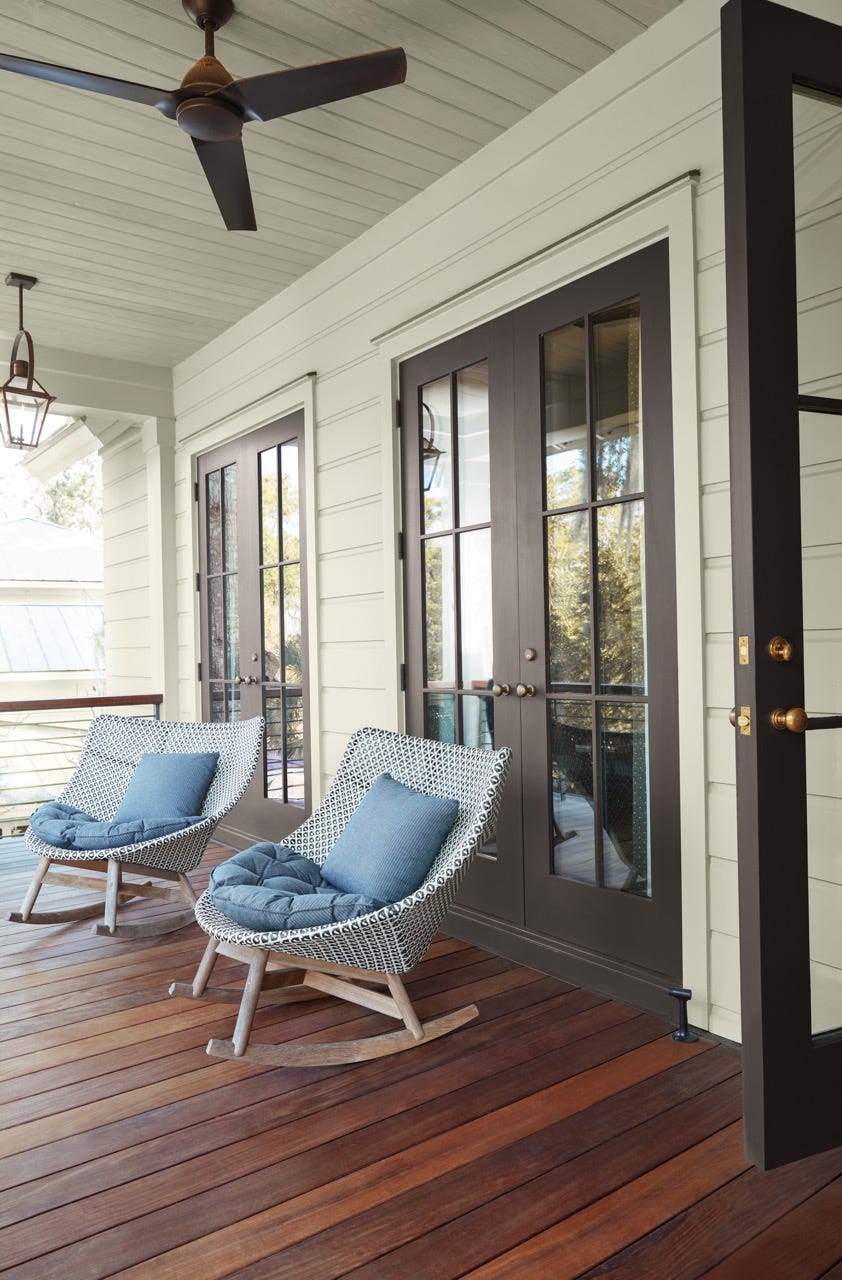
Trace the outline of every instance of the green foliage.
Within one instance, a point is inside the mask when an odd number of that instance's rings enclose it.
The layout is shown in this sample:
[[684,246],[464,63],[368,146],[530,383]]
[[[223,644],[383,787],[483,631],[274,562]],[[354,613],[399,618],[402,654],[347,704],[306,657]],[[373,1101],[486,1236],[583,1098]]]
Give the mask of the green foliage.
[[102,492],[101,465],[98,456],[92,455],[79,461],[41,488],[40,494],[33,501],[41,517],[63,527],[98,532],[102,530]]

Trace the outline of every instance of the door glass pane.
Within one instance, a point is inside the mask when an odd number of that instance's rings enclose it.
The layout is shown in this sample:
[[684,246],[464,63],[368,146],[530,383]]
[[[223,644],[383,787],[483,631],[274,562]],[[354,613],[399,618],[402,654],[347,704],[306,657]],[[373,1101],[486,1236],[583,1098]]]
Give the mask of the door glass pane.
[[490,520],[490,475],[488,361],[484,361],[456,373],[459,494],[459,523],[461,527],[485,523]]
[[219,577],[208,579],[209,644],[210,650],[210,679],[219,679],[225,677],[225,636],[223,579]]
[[456,684],[455,643],[454,571],[453,536],[427,540],[424,545],[425,607],[425,650],[426,684]]
[[219,573],[222,568],[222,520],[221,475],[220,470],[209,472],[206,478],[207,509],[206,516],[208,573]]
[[282,695],[280,690],[266,690],[264,693],[265,743],[265,794],[267,798],[280,802],[284,801],[284,757]]
[[423,528],[426,533],[453,527],[451,401],[451,381],[449,375],[421,388],[419,419],[422,441]]
[[262,563],[276,563],[280,557],[278,518],[278,494],[277,451],[275,447],[261,452],[259,456],[260,482],[260,511],[261,559]]
[[596,495],[598,500],[613,498],[624,494],[641,492],[643,488],[643,463],[641,443],[640,398],[640,302],[636,299],[595,316],[592,321],[594,412],[594,426],[596,442]]
[[283,573],[284,596],[283,601],[284,639],[284,681],[293,684],[300,684],[302,679],[301,591],[300,574],[300,566],[296,564],[284,566]]
[[236,684],[230,683],[225,686],[226,694],[226,710],[227,720],[230,722],[236,721],[240,715],[240,686]]
[[552,685],[591,686],[591,631],[589,514],[586,510],[548,517],[546,521],[549,654],[549,677]]
[[491,562],[491,532],[488,528],[459,534],[460,557],[461,635],[462,687],[488,689],[493,682],[492,599]]
[[424,694],[424,736],[437,741],[455,743],[457,739],[456,732],[456,695],[430,694]]
[[549,699],[549,740],[553,851],[552,874],[589,884],[596,884],[596,832],[594,810],[594,784],[592,731],[593,716],[591,703]]
[[280,680],[281,662],[280,595],[280,585],[279,568],[273,567],[262,570],[263,636],[264,680],[275,681]]
[[600,679],[602,691],[610,693],[618,688],[625,692],[646,693],[646,659],[644,605],[645,593],[644,570],[643,501],[636,500],[597,509],[598,602]]
[[544,430],[546,506],[550,510],[579,504],[588,500],[588,470],[589,438],[587,418],[585,336],[584,320],[580,320],[545,335],[543,339]]
[[299,454],[297,441],[288,441],[281,446],[282,506],[283,532],[283,560],[300,560],[300,505],[299,482]]
[[300,689],[285,689],[284,694],[284,741],[286,802],[303,808],[305,801],[304,758],[304,731],[303,696]]
[[[799,394],[842,400],[842,100],[796,93],[793,98]],[[842,714],[842,475],[842,415],[801,412],[800,431],[803,622],[802,638],[806,709],[811,717]],[[809,923],[812,1031],[816,1035],[842,1028],[842,808],[842,730],[809,731],[805,738],[806,753]]]
[[226,722],[226,710],[225,687],[222,683],[214,682],[210,686],[209,694],[210,698],[210,718],[211,722]]
[[235,679],[240,672],[239,626],[238,579],[237,574],[229,574],[224,577],[225,615],[225,675],[230,680]]
[[603,886],[646,897],[652,896],[648,814],[648,765],[647,708],[639,704],[602,704],[600,715],[600,760],[604,822],[603,841]]
[[223,469],[223,526],[224,530],[223,567],[226,572],[236,571],[238,556],[237,533],[237,487],[236,464],[230,464]]
[[467,696],[462,699],[462,741],[464,745],[486,750],[494,750],[494,701],[493,697]]

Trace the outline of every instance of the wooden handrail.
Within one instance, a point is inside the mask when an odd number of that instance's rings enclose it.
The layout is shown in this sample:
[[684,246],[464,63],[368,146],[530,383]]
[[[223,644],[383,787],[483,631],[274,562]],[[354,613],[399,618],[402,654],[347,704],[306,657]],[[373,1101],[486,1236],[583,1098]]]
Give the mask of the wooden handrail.
[[52,699],[0,702],[0,712],[33,711],[104,707],[160,705],[163,701],[163,694],[148,694],[143,695],[101,696],[85,698]]

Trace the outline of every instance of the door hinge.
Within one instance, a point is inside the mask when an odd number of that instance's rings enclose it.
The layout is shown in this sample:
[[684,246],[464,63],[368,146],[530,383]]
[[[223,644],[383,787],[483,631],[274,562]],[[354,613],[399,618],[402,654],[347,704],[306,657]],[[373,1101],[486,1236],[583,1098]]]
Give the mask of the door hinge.
[[401,400],[397,399],[395,402],[395,425],[399,431],[402,427],[402,407]]
[[398,560],[402,561],[404,558],[404,536],[403,531],[398,531],[397,538],[397,552]]
[[406,664],[401,662],[399,669],[399,677],[400,689],[403,693],[406,689]]
[[200,661],[197,665],[197,681],[201,684],[202,676],[202,664]]
[[196,571],[195,580],[195,588],[198,593],[201,589],[200,573]]
[[197,502],[199,501],[199,485],[198,481],[194,481],[194,501]]

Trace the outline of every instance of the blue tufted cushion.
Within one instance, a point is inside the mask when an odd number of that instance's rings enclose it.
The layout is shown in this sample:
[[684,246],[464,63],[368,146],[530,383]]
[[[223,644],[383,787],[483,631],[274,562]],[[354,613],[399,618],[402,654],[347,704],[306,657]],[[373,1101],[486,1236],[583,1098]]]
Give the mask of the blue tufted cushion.
[[209,889],[210,897],[217,909],[236,922],[259,932],[283,931],[316,927],[363,915],[381,907],[385,903],[363,895],[344,893],[324,880],[317,864],[282,845],[263,842],[243,851],[213,869]]
[[126,821],[99,821],[80,809],[57,802],[48,802],[38,808],[31,816],[30,825],[36,836],[47,844],[60,848],[94,851],[121,847],[162,837],[183,829],[198,820],[194,818],[182,818],[166,821],[150,818],[137,818]]
[[365,894],[389,902],[398,901],[414,892],[422,883],[457,816],[459,803],[454,799],[431,796],[414,791],[384,773],[370,787],[334,844],[322,867],[323,876],[345,892]]
[[159,821],[198,820],[205,797],[215,774],[219,759],[219,752],[202,752],[198,753],[150,753],[142,755],[129,782],[127,789],[112,821],[122,822],[134,819],[153,819]]

